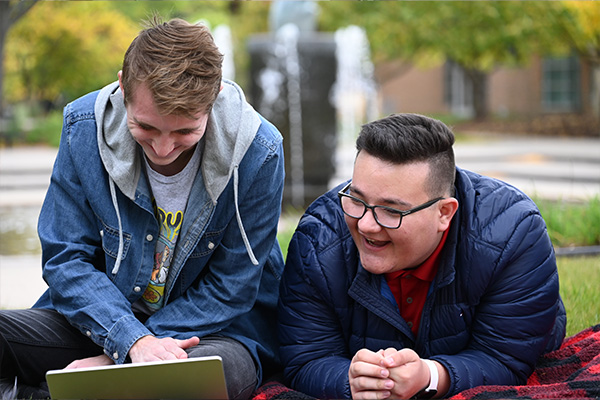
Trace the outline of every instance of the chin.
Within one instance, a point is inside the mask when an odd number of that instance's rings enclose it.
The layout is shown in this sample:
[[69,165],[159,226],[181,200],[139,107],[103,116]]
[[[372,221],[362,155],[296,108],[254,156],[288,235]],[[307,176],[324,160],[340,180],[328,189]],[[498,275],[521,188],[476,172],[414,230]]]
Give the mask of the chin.
[[161,167],[165,167],[171,165],[176,159],[177,158],[168,157],[170,158],[165,158],[155,159],[151,160],[153,164],[154,164]]
[[361,258],[361,263],[364,269],[373,274],[377,275],[387,273],[393,271],[393,266],[387,265],[380,260],[365,259]]

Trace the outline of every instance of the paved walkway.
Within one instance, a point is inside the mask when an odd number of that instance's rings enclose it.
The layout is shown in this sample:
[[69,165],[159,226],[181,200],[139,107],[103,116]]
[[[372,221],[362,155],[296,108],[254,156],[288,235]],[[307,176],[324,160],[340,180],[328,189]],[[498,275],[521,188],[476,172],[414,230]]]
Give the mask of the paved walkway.
[[[600,195],[600,139],[531,138],[523,137],[482,137],[459,143],[455,147],[457,165],[487,175],[499,178],[520,188],[530,195],[545,198],[577,201]],[[29,307],[45,289],[46,285],[41,278],[39,243],[35,234],[36,219],[48,185],[52,166],[56,155],[56,149],[40,147],[0,149],[0,308]],[[355,151],[352,144],[342,144],[336,156],[338,171],[331,181],[332,187],[351,177]],[[3,243],[14,243],[24,248],[26,254],[13,255],[17,252]]]
[[14,148],[6,148],[0,149],[0,207],[30,206],[39,207],[43,201],[50,179],[50,175],[55,158],[57,153],[57,149],[46,147],[16,147]]
[[37,217],[49,183],[53,163],[57,153],[56,149],[44,147],[17,147],[13,148],[0,149],[0,290],[0,308],[29,308],[47,287],[41,276],[41,258],[36,231]]

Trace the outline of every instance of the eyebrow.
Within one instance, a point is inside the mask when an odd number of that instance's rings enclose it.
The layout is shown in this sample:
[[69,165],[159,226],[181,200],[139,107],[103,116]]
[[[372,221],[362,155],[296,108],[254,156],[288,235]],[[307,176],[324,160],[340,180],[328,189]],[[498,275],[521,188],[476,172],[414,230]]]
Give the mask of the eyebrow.
[[[395,199],[384,199],[386,198],[382,199],[382,205],[391,205],[407,207],[411,207],[413,205],[412,204],[401,200]],[[349,191],[363,198],[365,197],[364,193],[359,189],[351,185],[349,189]]]
[[132,118],[133,122],[141,127],[151,129],[157,129],[151,125],[140,121],[134,116],[132,116]]

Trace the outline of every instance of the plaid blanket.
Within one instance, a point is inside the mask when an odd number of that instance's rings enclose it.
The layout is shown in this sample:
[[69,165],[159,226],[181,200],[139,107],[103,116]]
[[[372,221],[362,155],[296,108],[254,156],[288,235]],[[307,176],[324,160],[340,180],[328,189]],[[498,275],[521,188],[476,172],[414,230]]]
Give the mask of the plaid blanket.
[[[528,380],[527,385],[519,386],[480,386],[462,392],[452,397],[453,400],[488,399],[543,399],[570,398],[587,399],[600,398],[600,323],[564,340],[560,348],[541,357],[537,364],[534,372]],[[253,395],[252,400],[284,400],[288,399],[309,400],[314,398],[293,390],[278,381],[274,380],[267,382],[257,389]]]

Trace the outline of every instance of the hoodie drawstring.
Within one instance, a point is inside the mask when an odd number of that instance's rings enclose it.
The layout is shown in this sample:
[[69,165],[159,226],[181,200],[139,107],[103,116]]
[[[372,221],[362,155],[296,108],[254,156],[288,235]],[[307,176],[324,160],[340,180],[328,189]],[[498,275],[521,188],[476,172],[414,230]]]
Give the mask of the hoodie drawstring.
[[121,218],[118,205],[116,194],[115,185],[113,179],[109,177],[109,183],[112,201],[117,216],[119,232],[119,246],[117,256],[112,272],[113,275],[117,274],[119,270],[124,249],[124,245],[122,225]]
[[251,247],[246,233],[244,229],[239,210],[238,201],[238,185],[239,181],[238,170],[238,165],[235,165],[233,172],[234,180],[234,200],[236,212],[236,216],[242,237],[244,243],[249,256],[251,261],[254,265],[258,265],[259,263],[254,254]]
[[[236,165],[233,172],[234,178],[234,200],[236,212],[236,216],[244,244],[253,265],[258,265],[259,263],[254,254],[243,226],[238,204],[238,185],[239,183],[238,166]],[[112,201],[117,216],[119,231],[119,245],[117,257],[112,272],[113,275],[118,273],[119,270],[124,249],[124,241],[123,236],[122,223],[117,200],[115,185],[113,180],[109,177],[109,183]]]

